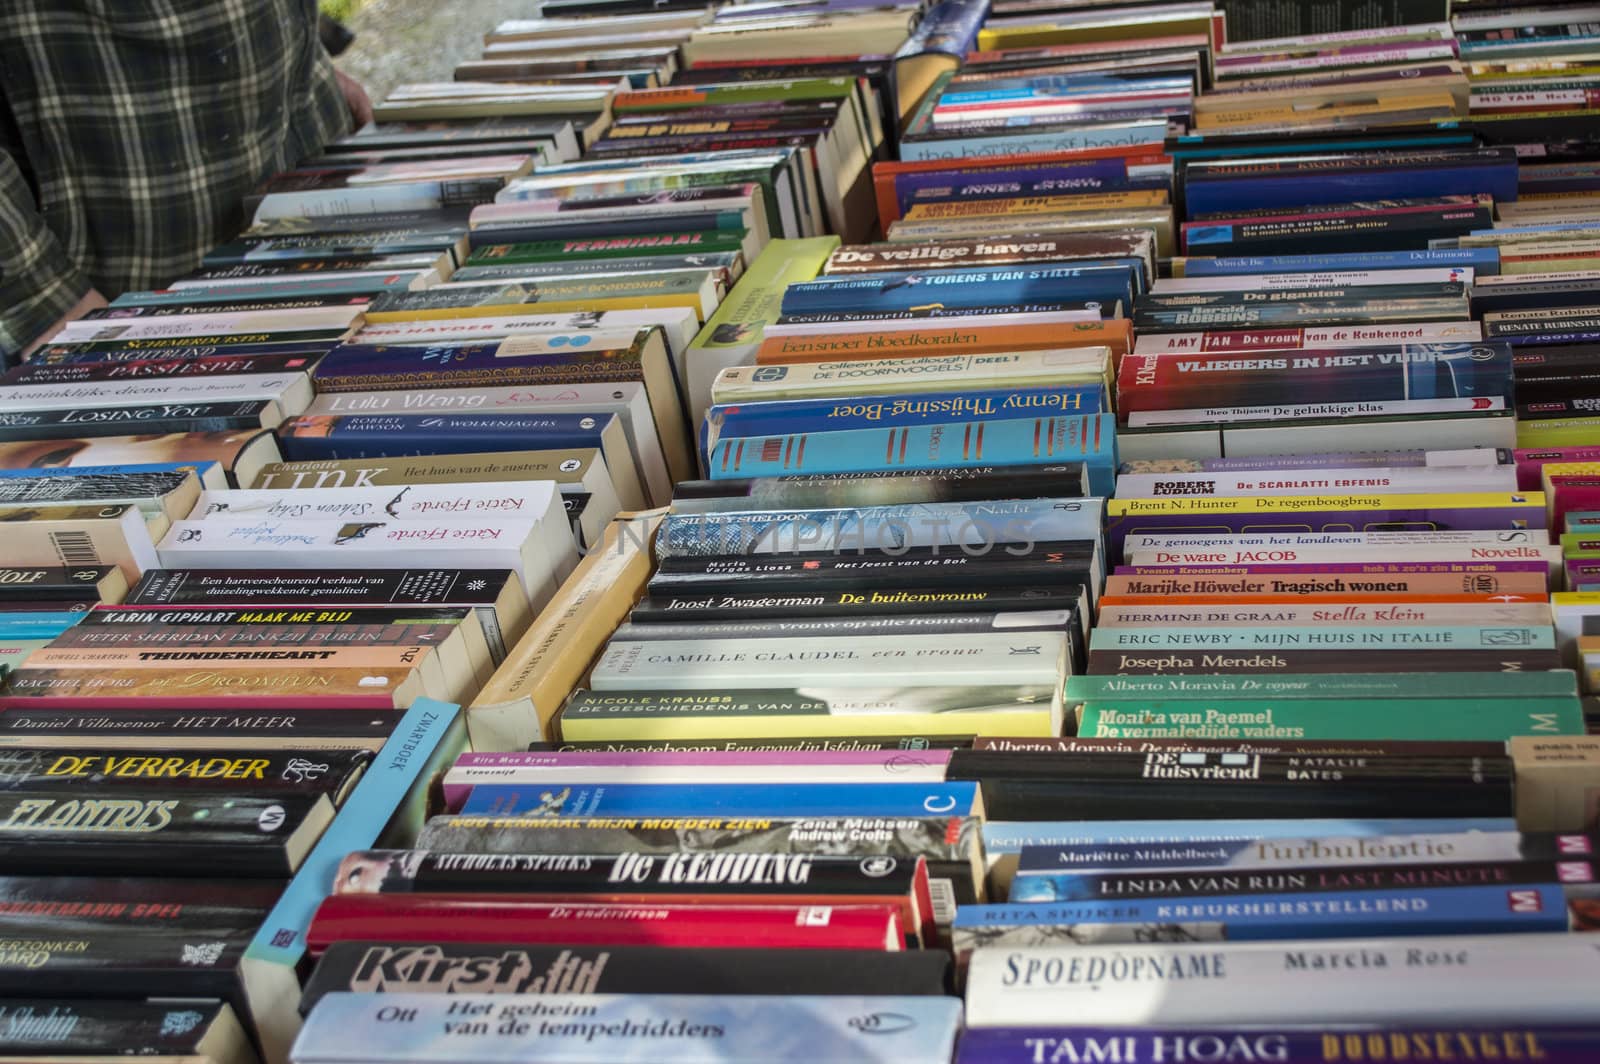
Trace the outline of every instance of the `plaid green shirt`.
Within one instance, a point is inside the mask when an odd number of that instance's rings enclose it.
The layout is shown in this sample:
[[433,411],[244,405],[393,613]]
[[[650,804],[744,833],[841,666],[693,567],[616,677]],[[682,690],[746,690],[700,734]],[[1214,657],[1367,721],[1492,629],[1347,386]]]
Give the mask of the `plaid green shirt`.
[[0,353],[8,361],[94,286],[109,298],[125,291],[158,287],[195,268],[205,251],[232,236],[244,224],[240,199],[266,176],[299,160],[349,130],[351,119],[316,31],[316,0],[3,0],[0,4]]

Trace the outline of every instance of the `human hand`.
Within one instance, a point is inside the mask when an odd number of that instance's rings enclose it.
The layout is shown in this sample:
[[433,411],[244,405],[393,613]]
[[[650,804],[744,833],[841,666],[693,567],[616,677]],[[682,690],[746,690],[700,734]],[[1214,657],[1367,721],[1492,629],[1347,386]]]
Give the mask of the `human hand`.
[[358,81],[336,68],[335,74],[346,103],[357,128],[363,127],[373,120],[373,105],[363,86]]
[[46,329],[24,350],[22,357],[25,361],[41,346],[46,343],[69,322],[76,320],[92,310],[107,306],[107,299],[96,289],[91,288],[79,301],[55,322]]

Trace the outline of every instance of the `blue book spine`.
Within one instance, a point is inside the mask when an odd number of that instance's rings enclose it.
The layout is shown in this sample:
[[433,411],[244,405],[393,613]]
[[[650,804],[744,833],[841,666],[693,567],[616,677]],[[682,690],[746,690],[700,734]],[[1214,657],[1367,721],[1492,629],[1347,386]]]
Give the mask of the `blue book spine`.
[[629,353],[626,349],[606,349],[595,346],[595,335],[581,329],[540,338],[556,351],[503,358],[497,354],[501,342],[421,345],[346,345],[335,348],[322,359],[312,373],[313,381],[325,381],[353,376],[400,376],[419,373],[440,374],[489,371],[512,373],[522,366],[563,366],[579,363],[625,360]]
[[145,473],[164,473],[193,470],[204,480],[207,472],[218,463],[210,461],[194,462],[153,463],[100,466],[78,466],[8,469],[0,468],[0,478],[16,479],[37,477],[82,476]]
[[527,1064],[532,1061],[559,1061],[563,1064],[824,1064],[932,1064],[951,1060],[963,1012],[960,998],[936,996],[828,996],[698,995],[335,993],[319,999],[292,1051],[294,1061],[392,1061],[398,1064]]
[[1434,266],[1445,268],[1470,266],[1481,276],[1497,275],[1499,271],[1498,249],[1494,248],[1463,248],[1454,249],[1268,256],[1197,257],[1184,260],[1183,277],[1196,277],[1274,273],[1292,273],[1395,269]]
[[17,640],[28,639],[49,639],[78,624],[86,614],[78,611],[21,611],[0,613],[0,638]]
[[[1056,181],[1054,189],[1057,193],[1120,190],[1130,186],[1125,159],[1116,158],[1053,166],[988,170],[965,177],[941,171],[898,174],[895,178],[895,193],[902,212],[915,202],[938,202],[961,196],[1007,197],[1028,194],[1026,190],[1043,181]],[[990,188],[996,189],[991,196],[982,191]]]
[[1171,821],[1165,822],[1140,821],[986,822],[982,831],[987,854],[1021,854],[1025,847],[1141,844],[1164,845],[1333,836],[1368,838],[1377,836],[1471,832],[1517,832],[1516,820],[1508,818],[1284,819]]
[[[425,789],[429,780],[446,769],[466,747],[465,715],[459,706],[424,698],[416,700],[398,719],[395,728],[298,870],[246,949],[244,963],[247,974],[257,968],[281,985],[298,986],[297,970],[306,957],[306,933],[316,909],[328,895],[340,863],[352,851],[407,845],[414,839],[426,815]],[[295,1031],[262,1024],[258,1031],[268,1059],[285,1060]]]
[[899,428],[816,432],[719,441],[712,451],[709,472],[711,479],[859,472],[987,465],[1035,465],[1066,461],[1084,461],[1094,495],[1109,496],[1114,489],[1116,458],[1114,415],[1104,413],[1084,416],[952,423]]
[[1100,385],[1078,385],[1058,388],[1035,388],[1000,391],[956,392],[836,399],[799,400],[711,406],[703,423],[703,457],[721,439],[815,431],[832,431],[911,426],[947,422],[952,415],[969,420],[1001,420],[1027,413],[1074,415],[1099,413],[1106,410],[1104,388]]
[[1226,180],[1187,181],[1185,199],[1188,216],[1258,209],[1324,205],[1410,197],[1488,194],[1498,203],[1517,199],[1517,167],[1514,159],[1508,165],[1442,166],[1421,170],[1415,168],[1372,171],[1309,172],[1295,174],[1233,177]]
[[1101,147],[1126,147],[1149,145],[1153,151],[1159,151],[1168,132],[1168,119],[1162,115],[1130,123],[1076,125],[1032,132],[1020,127],[1011,133],[969,136],[960,138],[908,139],[900,144],[901,160],[906,161],[943,160],[1061,152]]
[[1229,940],[1261,940],[1443,934],[1474,934],[1567,931],[1569,920],[1564,890],[1559,884],[1378,890],[1318,893],[1058,901],[1036,890],[1044,876],[1032,876],[1012,882],[1012,904],[961,906],[952,927],[1035,926],[1086,924],[1222,924]]
[[791,285],[784,292],[781,307],[782,315],[858,311],[902,311],[930,305],[979,307],[1041,302],[1091,301],[1131,303],[1136,272],[1131,264],[1121,261],[1107,264],[1027,267],[1000,267],[973,270],[949,269],[833,276]]
[[1600,512],[1567,512],[1564,518],[1566,526],[1569,531],[1579,528],[1589,528],[1600,527]]
[[277,431],[285,461],[450,454],[536,449],[595,448],[602,446],[602,434],[615,415],[460,414],[456,415],[316,415],[295,418]]
[[839,817],[862,816],[916,817],[970,814],[976,802],[977,782],[939,783],[741,784],[484,784],[474,786],[460,812],[464,815],[651,816],[743,815],[773,817]]

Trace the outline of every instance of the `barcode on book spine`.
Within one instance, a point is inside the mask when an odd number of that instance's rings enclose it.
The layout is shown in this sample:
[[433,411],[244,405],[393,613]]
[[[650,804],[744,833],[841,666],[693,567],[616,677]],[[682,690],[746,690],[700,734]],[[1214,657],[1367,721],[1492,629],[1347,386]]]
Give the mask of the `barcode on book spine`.
[[58,556],[65,566],[92,566],[101,564],[101,560],[89,534],[80,531],[49,532],[49,539]]

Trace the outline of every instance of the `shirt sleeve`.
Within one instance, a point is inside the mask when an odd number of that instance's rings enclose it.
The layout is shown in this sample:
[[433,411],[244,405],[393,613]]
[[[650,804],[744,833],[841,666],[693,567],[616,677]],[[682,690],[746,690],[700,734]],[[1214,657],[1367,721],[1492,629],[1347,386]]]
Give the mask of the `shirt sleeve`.
[[15,364],[24,349],[91,290],[92,285],[70,259],[39,213],[31,188],[11,155],[0,147],[0,355],[6,365]]

